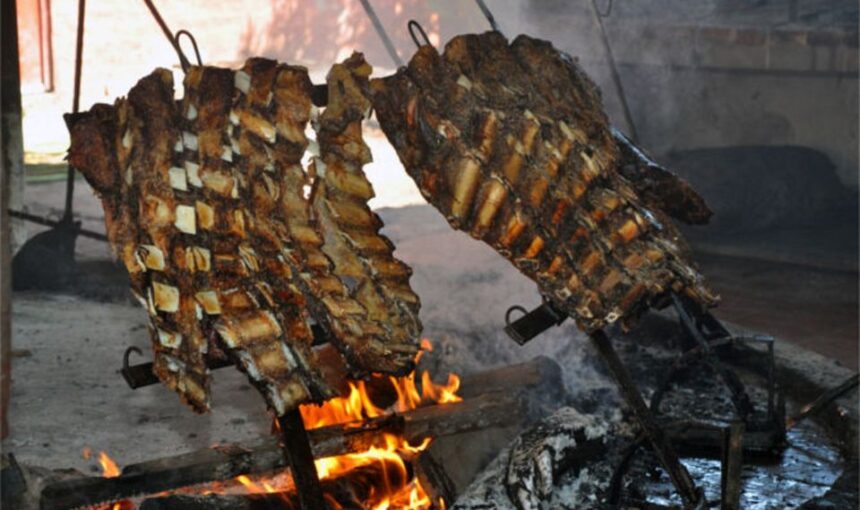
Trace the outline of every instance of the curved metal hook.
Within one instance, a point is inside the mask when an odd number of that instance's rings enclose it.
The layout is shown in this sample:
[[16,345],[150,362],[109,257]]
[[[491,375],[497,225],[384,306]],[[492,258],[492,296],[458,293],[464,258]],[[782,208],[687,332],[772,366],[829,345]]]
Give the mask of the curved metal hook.
[[130,367],[129,360],[130,354],[133,352],[137,353],[141,357],[143,354],[142,350],[135,346],[129,346],[126,350],[123,356],[123,370],[127,371]]
[[525,308],[519,305],[514,305],[509,307],[505,314],[505,320],[506,326],[511,326],[511,315],[514,311],[518,311],[525,316],[528,312]]
[[181,50],[177,42],[176,38],[167,25],[160,13],[151,0],[143,0],[156,22],[159,26],[171,45],[177,53],[179,57],[180,63],[184,71],[191,65]]
[[[410,36],[415,44],[419,48],[425,45],[432,45],[425,31],[421,25],[415,20],[408,20],[407,26]],[[414,31],[416,29],[419,31],[425,42],[422,45],[419,41]]]
[[203,66],[202,61],[197,43],[195,38],[188,30],[182,29],[177,31],[174,37],[176,51],[179,53],[180,61],[183,67],[183,71],[187,72],[189,61],[181,48],[180,37],[184,35],[190,40],[192,45],[198,66]]

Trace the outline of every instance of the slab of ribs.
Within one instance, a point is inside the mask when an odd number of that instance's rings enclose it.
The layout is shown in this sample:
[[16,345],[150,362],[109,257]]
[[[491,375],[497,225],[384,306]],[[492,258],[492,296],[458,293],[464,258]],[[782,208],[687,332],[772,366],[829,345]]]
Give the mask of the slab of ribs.
[[81,171],[102,198],[109,240],[129,273],[133,292],[148,312],[155,355],[154,369],[159,378],[198,411],[208,410],[210,373],[205,360],[215,352],[225,352],[244,370],[279,416],[306,401],[319,401],[331,396],[312,348],[311,319],[320,325],[345,358],[355,377],[372,372],[403,374],[412,370],[421,326],[418,319],[419,299],[409,286],[410,268],[392,256],[393,244],[378,232],[383,223],[366,205],[374,191],[360,168],[371,159],[362,137],[361,122],[370,109],[365,91],[371,70],[359,54],[332,68],[328,78],[328,107],[314,120],[319,152],[307,170],[301,164],[309,142],[305,132],[312,117],[311,84],[306,69],[253,58],[239,71],[204,66],[188,69],[183,101],[176,103],[171,73],[161,68],[143,79],[113,106],[97,105],[85,114],[69,119],[71,134],[70,164]]
[[668,216],[693,223],[706,221],[711,212],[690,187],[660,167],[609,125],[596,88],[573,61],[547,43],[521,35],[510,45],[500,34],[492,33],[453,38],[441,55],[429,45],[421,48],[407,66],[388,78],[370,80],[371,68],[359,53],[332,67],[327,78],[328,104],[321,112],[311,104],[312,86],[306,69],[252,57],[239,71],[207,66],[190,67],[185,77],[183,99],[175,101],[172,74],[161,68],[139,81],[125,98],[66,119],[71,133],[70,165],[81,171],[103,201],[108,238],[129,274],[133,293],[148,312],[157,376],[198,412],[210,409],[208,358],[228,355],[249,377],[279,416],[308,400],[318,402],[333,396],[312,345],[314,322],[339,351],[353,378],[373,373],[405,374],[412,370],[421,328],[418,297],[409,286],[410,268],[393,256],[394,245],[379,232],[383,222],[367,207],[374,190],[361,169],[372,157],[362,138],[362,122],[374,109],[381,126],[426,199],[444,214],[452,226],[488,243],[538,284],[542,294],[589,332],[617,321],[628,324],[672,289],[707,307],[716,302],[688,258],[687,250]]
[[650,162],[646,156],[610,127],[596,87],[570,57],[558,51],[550,43],[522,35],[510,43],[496,31],[479,35],[457,36],[449,42],[442,55],[429,45],[422,46],[407,65],[392,76],[371,81],[372,99],[379,123],[424,197],[437,208],[452,226],[486,242],[537,283],[543,295],[588,333],[620,320],[628,326],[650,306],[658,306],[670,290],[678,292],[705,306],[717,302],[689,260],[687,249],[667,214],[692,223],[706,221],[711,211],[687,184]]

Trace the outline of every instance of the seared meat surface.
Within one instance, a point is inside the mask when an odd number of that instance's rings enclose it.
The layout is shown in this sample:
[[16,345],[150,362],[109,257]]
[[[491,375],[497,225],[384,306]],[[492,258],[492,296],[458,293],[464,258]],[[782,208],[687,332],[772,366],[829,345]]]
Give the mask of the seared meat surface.
[[313,159],[313,172],[316,176],[312,190],[312,210],[318,230],[323,238],[322,250],[333,263],[333,274],[343,283],[344,289],[334,293],[325,293],[323,303],[330,304],[329,323],[335,337],[343,341],[347,357],[354,368],[403,374],[413,370],[413,361],[418,350],[414,340],[420,333],[421,326],[418,316],[420,301],[409,285],[411,269],[393,256],[394,245],[379,232],[383,222],[366,204],[375,194],[361,167],[371,161],[371,154],[362,137],[362,122],[371,107],[367,96],[368,78],[372,70],[360,54],[355,54],[343,63],[334,65],[327,77],[328,104],[315,125],[321,155]]
[[602,107],[598,90],[572,59],[545,42],[522,35],[510,44],[499,33],[456,36],[440,55],[432,46],[423,46],[397,75],[371,81],[372,102],[381,126],[425,198],[445,215],[450,224],[488,243],[538,284],[544,296],[575,319],[581,328],[590,332],[620,319],[627,326],[648,307],[660,305],[668,290],[679,291],[705,307],[717,302],[687,257],[683,241],[661,210],[650,210],[632,185],[619,174],[620,151]]
[[[133,291],[149,312],[157,375],[197,411],[208,411],[210,373],[205,364],[208,357],[228,355],[244,371],[279,416],[306,401],[320,401],[333,395],[322,376],[312,345],[311,318],[321,325],[349,363],[353,374],[376,372],[401,373],[411,371],[419,332],[418,299],[408,286],[409,268],[392,257],[392,244],[378,233],[381,223],[365,203],[374,194],[360,167],[370,157],[360,133],[367,100],[358,92],[339,93],[343,80],[352,79],[354,67],[344,67],[330,95],[332,102],[319,121],[322,152],[315,164],[319,177],[315,183],[301,165],[309,141],[305,134],[312,112],[311,85],[306,69],[252,58],[239,71],[203,66],[190,68],[184,82],[185,96],[177,104],[170,72],[160,69],[142,80],[114,106],[97,105],[88,112],[69,118],[72,140],[70,163],[82,172],[103,200],[109,240],[130,274]],[[366,87],[363,59],[353,60]],[[307,192],[314,186],[314,208]],[[344,111],[344,121],[333,118]]]

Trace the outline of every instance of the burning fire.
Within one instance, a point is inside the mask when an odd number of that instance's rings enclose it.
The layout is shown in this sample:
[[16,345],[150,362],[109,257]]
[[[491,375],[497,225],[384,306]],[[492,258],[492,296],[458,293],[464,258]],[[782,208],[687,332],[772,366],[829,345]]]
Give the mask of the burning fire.
[[[347,479],[351,485],[364,484],[361,489],[354,492],[363,494],[363,500],[357,503],[369,510],[416,510],[445,509],[445,502],[440,498],[434,503],[408,464],[430,445],[432,438],[426,438],[417,445],[410,444],[406,438],[392,433],[381,433],[376,444],[365,451],[317,459],[315,463],[321,481]],[[435,384],[425,370],[421,376],[420,392],[416,384],[415,372],[400,378],[376,376],[369,384],[365,381],[349,382],[349,395],[332,399],[321,405],[303,405],[300,409],[306,428],[311,429],[346,423],[359,423],[365,420],[413,410],[423,405],[455,403],[463,400],[457,394],[461,381],[457,375],[449,374],[446,384]],[[234,482],[243,489],[238,492],[222,483],[206,484],[190,491],[200,494],[218,493],[279,494],[287,501],[293,488],[291,478],[286,471],[274,475],[249,477],[244,475],[238,476]],[[105,452],[99,452],[98,459],[105,477],[118,477],[122,470]],[[386,386],[397,396],[396,401],[384,407],[379,406],[371,397],[374,389]],[[134,508],[128,501],[102,506],[98,510],[129,510]],[[423,338],[416,364],[424,352],[432,352],[432,344]],[[332,510],[344,508],[330,493],[325,496]],[[86,459],[92,458],[92,451],[87,447],[83,452]]]
[[[370,488],[366,500],[362,502],[363,507],[374,510],[393,510],[397,509],[420,510],[433,508],[434,504],[418,479],[411,474],[406,459],[414,458],[428,447],[433,439],[425,438],[419,445],[412,445],[403,437],[390,433],[381,433],[379,445],[371,447],[367,451],[317,459],[315,465],[321,480],[339,479],[363,468],[372,469],[381,474],[380,484]],[[447,384],[436,384],[431,379],[429,373],[425,371],[421,377],[421,391],[416,387],[415,372],[401,378],[387,377],[397,396],[397,400],[386,408],[379,407],[372,399],[366,382],[349,383],[349,395],[329,400],[322,405],[303,405],[300,409],[306,428],[311,429],[352,422],[358,422],[396,412],[406,412],[417,408],[422,405],[454,403],[463,400],[456,394],[460,384],[459,376],[449,374]],[[274,478],[255,481],[244,475],[236,478],[250,493],[275,493],[285,490]],[[416,363],[424,352],[432,351],[432,346],[427,339],[423,339]],[[331,508],[342,508],[337,502],[329,498]],[[436,502],[436,508],[445,508],[445,503],[441,499]]]
[[[101,467],[103,477],[110,478],[120,476],[121,470],[116,462],[104,451],[100,451],[98,455],[98,461]],[[134,505],[128,501],[122,501],[109,504],[96,506],[93,510],[134,510]],[[85,447],[82,451],[83,458],[87,460],[92,459],[92,451],[89,447]]]
[[[108,456],[106,452],[100,451],[98,455],[98,461],[102,470],[102,476],[108,478],[116,477],[121,474],[121,470],[115,461]],[[84,459],[88,460],[92,458],[92,451],[89,447],[85,447],[82,452]]]

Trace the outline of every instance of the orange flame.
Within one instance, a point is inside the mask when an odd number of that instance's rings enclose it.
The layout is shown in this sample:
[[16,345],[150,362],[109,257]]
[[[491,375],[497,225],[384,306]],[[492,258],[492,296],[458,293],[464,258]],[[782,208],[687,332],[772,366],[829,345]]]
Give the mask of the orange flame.
[[112,459],[102,450],[99,454],[99,462],[102,468],[103,476],[107,478],[116,477],[120,475],[121,471],[116,462]]
[[[121,474],[121,470],[115,461],[107,455],[105,451],[100,451],[98,455],[98,461],[101,466],[103,477],[108,478],[117,477]],[[93,506],[93,510],[133,510],[135,507],[133,503],[129,501],[124,500],[117,502],[97,505]],[[92,458],[92,449],[86,446],[82,451],[82,455],[84,459],[89,460]]]
[[[356,493],[362,493],[361,507],[370,510],[416,510],[445,509],[445,503],[440,497],[435,503],[407,464],[428,447],[433,438],[425,438],[420,444],[412,445],[402,436],[390,433],[381,433],[375,445],[365,451],[317,459],[315,465],[321,480],[345,479],[354,485],[365,484]],[[414,372],[401,378],[375,376],[370,382],[360,381],[349,383],[349,395],[332,399],[321,405],[302,405],[300,409],[306,428],[312,429],[331,425],[358,422],[396,412],[406,412],[424,405],[458,402],[463,399],[456,394],[461,383],[458,376],[450,373],[446,384],[435,384],[426,371],[421,374],[420,392],[416,385]],[[286,500],[294,489],[288,470],[271,475],[251,476],[242,475],[235,478],[233,483],[218,482],[177,490],[173,492],[205,494],[217,493],[278,494]],[[397,397],[396,401],[382,408],[371,399],[374,390],[388,384]],[[98,459],[105,477],[118,477],[121,471],[115,462],[104,452],[99,452]],[[103,510],[128,510],[127,501],[99,508]],[[423,338],[416,363],[424,352],[432,352],[432,344]],[[331,495],[325,494],[331,508],[344,508]],[[90,458],[93,452],[88,447],[83,451],[85,458]]]
[[[121,474],[121,470],[115,461],[108,456],[106,452],[100,451],[98,455],[98,461],[101,466],[102,472],[102,476],[107,478],[116,477]],[[82,451],[82,455],[84,459],[88,460],[92,458],[92,449],[86,446]]]
[[[444,509],[445,505],[441,498],[434,504],[419,480],[410,474],[406,459],[414,458],[428,447],[433,439],[427,438],[417,445],[410,444],[404,437],[389,433],[382,433],[378,444],[365,451],[317,459],[315,465],[321,480],[331,480],[347,476],[359,469],[366,468],[382,474],[379,486],[371,487],[366,500],[362,502],[362,507],[374,510],[426,510],[434,507]],[[449,374],[447,384],[436,384],[431,379],[429,373],[425,371],[421,377],[420,392],[416,384],[414,372],[402,378],[389,377],[388,381],[397,396],[397,401],[384,409],[371,399],[371,393],[365,380],[349,384],[349,394],[344,397],[333,398],[322,405],[302,405],[300,409],[306,428],[311,429],[331,425],[361,421],[396,412],[407,412],[423,405],[459,402],[463,399],[456,394],[461,381],[457,375]],[[272,478],[253,480],[246,476],[241,476],[236,479],[251,493],[274,493],[287,488]],[[423,339],[416,363],[424,352],[432,352],[432,346],[427,339]],[[386,379],[377,376],[372,382],[374,388]],[[341,507],[330,499],[329,503],[335,508]]]

